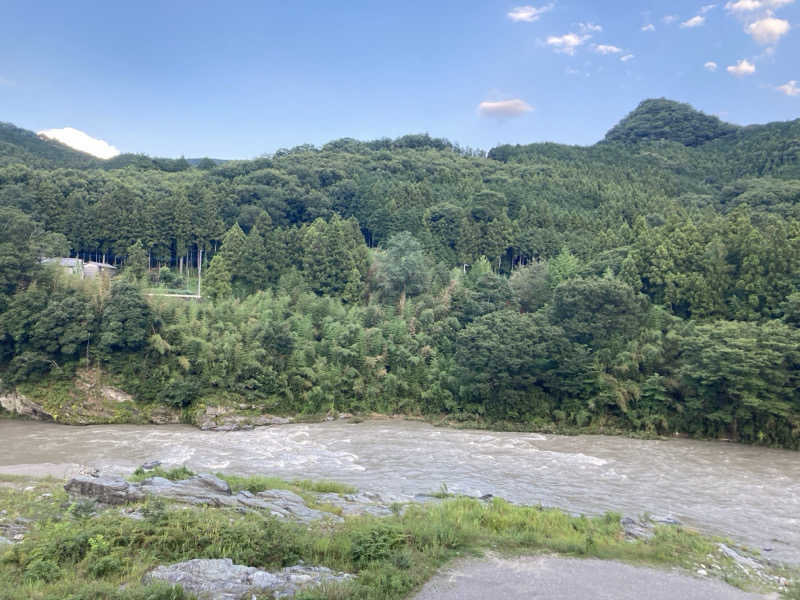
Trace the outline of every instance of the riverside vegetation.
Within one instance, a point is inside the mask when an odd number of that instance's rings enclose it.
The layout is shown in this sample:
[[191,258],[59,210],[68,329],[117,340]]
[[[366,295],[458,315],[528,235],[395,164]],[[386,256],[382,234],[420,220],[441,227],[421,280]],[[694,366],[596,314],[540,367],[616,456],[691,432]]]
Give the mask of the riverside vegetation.
[[[80,375],[91,369],[133,396],[138,407],[173,407],[189,419],[207,406],[223,405],[257,414],[399,413],[521,429],[576,429],[723,438],[797,449],[800,439],[800,121],[738,128],[668,100],[647,100],[591,148],[541,144],[497,147],[485,154],[421,134],[369,142],[341,139],[321,147],[302,146],[249,161],[172,160],[126,155],[100,162],[6,124],[0,127],[0,365],[2,387],[51,402],[53,415],[67,422]],[[80,280],[39,264],[40,256],[101,258],[124,268],[117,280]],[[145,289],[195,290],[201,274],[203,303],[142,295]],[[125,411],[102,418],[117,422],[135,418]]]
[[[303,524],[255,511],[243,512],[230,507],[182,506],[152,496],[122,507],[105,507],[89,500],[67,496],[62,481],[6,478],[0,489],[0,530],[9,523],[24,523],[23,540],[0,548],[0,596],[1,600],[98,599],[135,600],[180,600],[192,597],[182,589],[163,583],[143,583],[143,576],[156,566],[198,558],[228,558],[234,563],[272,570],[302,562],[352,574],[357,577],[304,590],[295,597],[305,600],[354,598],[385,599],[406,597],[448,560],[461,555],[475,555],[484,550],[502,553],[556,552],[564,555],[616,559],[645,564],[708,570],[715,576],[741,587],[783,591],[788,599],[797,597],[798,590],[783,586],[792,571],[764,563],[754,570],[743,569],[732,556],[755,565],[745,551],[734,552],[717,539],[705,537],[678,525],[658,525],[647,535],[636,538],[627,537],[618,515],[611,513],[598,517],[571,516],[559,510],[533,506],[515,506],[497,498],[485,501],[440,493],[441,501],[419,504],[394,505],[391,516],[349,516],[336,522],[324,520]],[[349,493],[352,489],[331,483],[285,482],[271,478],[227,477],[233,491],[281,488],[299,492]],[[149,473],[179,479],[192,475],[184,469]]]

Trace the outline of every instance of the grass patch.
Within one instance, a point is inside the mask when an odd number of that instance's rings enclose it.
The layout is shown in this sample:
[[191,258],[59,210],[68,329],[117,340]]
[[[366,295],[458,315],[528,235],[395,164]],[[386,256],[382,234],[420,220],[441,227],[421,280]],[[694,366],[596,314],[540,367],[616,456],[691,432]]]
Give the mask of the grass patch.
[[[354,517],[336,525],[329,522],[303,526],[257,512],[242,513],[230,508],[183,507],[178,511],[162,500],[150,499],[136,507],[144,518],[130,519],[118,507],[96,512],[75,509],[54,483],[39,483],[35,491],[0,490],[0,507],[16,506],[16,512],[36,519],[24,539],[0,556],[0,599],[5,600],[97,599],[134,600],[183,600],[183,594],[167,586],[145,588],[141,583],[142,575],[154,566],[195,558],[231,558],[234,562],[272,570],[302,561],[356,574],[356,580],[307,591],[297,597],[303,600],[338,600],[346,598],[369,600],[406,598],[446,562],[457,556],[474,555],[486,549],[511,554],[554,552],[571,556],[615,559],[644,564],[681,566],[691,569],[709,561],[709,554],[721,565],[728,564],[712,539],[680,527],[660,526],[651,540],[626,541],[617,513],[598,517],[574,517],[556,509],[516,506],[496,498],[487,503],[464,497],[449,498],[438,504],[410,505],[405,512],[386,517]],[[291,489],[306,492],[351,490],[326,483],[285,482],[274,478],[223,475],[235,490]],[[745,579],[737,582],[741,585],[753,583]]]
[[154,477],[160,477],[165,478],[171,481],[176,481],[190,478],[196,474],[184,466],[178,467],[172,469],[166,470],[159,466],[152,469],[146,470],[139,466],[128,478],[130,482],[139,482]]
[[357,489],[352,486],[332,481],[318,481],[304,480],[288,481],[275,477],[258,475],[254,476],[242,476],[217,473],[218,477],[228,482],[234,495],[240,491],[245,490],[255,493],[271,489],[283,489],[293,491],[299,494],[303,492],[349,494],[356,493]]

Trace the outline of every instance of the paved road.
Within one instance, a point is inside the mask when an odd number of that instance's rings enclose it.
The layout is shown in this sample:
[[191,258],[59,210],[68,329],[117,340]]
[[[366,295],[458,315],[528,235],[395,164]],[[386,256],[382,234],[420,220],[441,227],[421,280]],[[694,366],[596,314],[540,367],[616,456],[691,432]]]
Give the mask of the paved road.
[[590,559],[585,560],[547,556],[509,558],[491,557],[459,561],[430,580],[413,600],[672,600],[765,600],[772,597],[746,593],[717,580],[697,577],[677,572],[628,565],[623,563]]

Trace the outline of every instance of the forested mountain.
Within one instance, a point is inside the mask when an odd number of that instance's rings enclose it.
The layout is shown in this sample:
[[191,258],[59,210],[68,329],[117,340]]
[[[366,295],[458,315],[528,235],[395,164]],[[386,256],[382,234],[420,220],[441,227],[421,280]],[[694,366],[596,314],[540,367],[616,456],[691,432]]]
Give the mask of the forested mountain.
[[[647,100],[591,148],[544,144],[496,147],[486,154],[421,134],[373,141],[338,140],[321,147],[301,146],[249,161],[188,161],[129,155],[83,164],[61,162],[28,144],[26,152],[5,152],[0,159],[0,358],[5,385],[68,376],[86,361],[115,373],[140,400],[186,406],[204,402],[245,402],[272,411],[378,410],[437,414],[511,422],[520,427],[607,426],[658,433],[680,432],[796,447],[800,446],[800,121],[738,128],[668,100]],[[37,258],[58,252],[116,263],[126,268],[115,283],[69,281],[40,266]],[[145,301],[139,288],[180,279],[193,287],[202,260],[204,303]]]
[[54,140],[41,137],[30,131],[19,128],[9,123],[0,122],[0,165],[15,164],[21,163],[32,167],[47,168],[63,167],[68,168],[85,168],[98,165],[98,161],[94,157],[71,148]]

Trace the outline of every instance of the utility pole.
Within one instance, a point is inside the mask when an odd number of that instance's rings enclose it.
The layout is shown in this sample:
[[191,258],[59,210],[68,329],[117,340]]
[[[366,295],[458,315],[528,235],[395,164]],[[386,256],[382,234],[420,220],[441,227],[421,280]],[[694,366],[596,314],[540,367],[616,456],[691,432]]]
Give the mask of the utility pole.
[[201,282],[202,260],[202,252],[203,254],[202,246],[198,245],[198,257],[197,261],[198,269],[198,280],[197,295],[201,297]]

